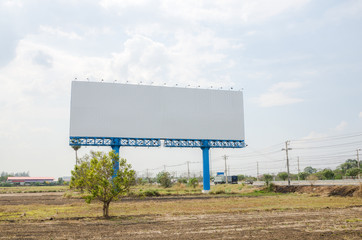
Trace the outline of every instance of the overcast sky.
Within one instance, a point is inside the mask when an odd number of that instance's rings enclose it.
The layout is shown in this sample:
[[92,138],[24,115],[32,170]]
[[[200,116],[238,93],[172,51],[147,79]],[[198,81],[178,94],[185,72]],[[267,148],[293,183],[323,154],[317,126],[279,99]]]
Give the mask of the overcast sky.
[[[272,160],[274,168],[262,168],[262,172],[276,172],[285,170],[284,156],[280,150],[285,140],[342,136],[362,132],[362,1],[356,0],[337,1],[333,0],[310,1],[304,0],[186,1],[110,0],[92,1],[88,0],[58,1],[20,1],[0,0],[0,170],[9,172],[30,171],[31,176],[69,176],[75,162],[74,152],[68,144],[69,133],[70,85],[73,79],[112,82],[148,83],[199,86],[203,88],[216,87],[244,89],[246,142],[249,146],[245,149],[229,150],[211,150],[212,170],[219,170],[224,166],[220,155],[229,154],[232,173],[242,172],[255,175],[256,161],[252,156],[269,146],[268,151],[280,151],[277,155],[266,159]],[[162,165],[175,165],[190,161],[197,162],[202,160],[201,149],[156,149],[122,148],[121,153],[138,171],[157,168],[154,172],[162,170]],[[195,173],[201,171],[201,163],[195,163],[190,165]],[[170,170],[181,174],[187,170],[185,165]],[[92,149],[84,147],[79,151],[80,157]],[[301,155],[301,167],[310,163],[304,162]],[[359,143],[350,147],[352,152]],[[105,151],[109,148],[94,148]],[[361,139],[350,139],[357,143]]]

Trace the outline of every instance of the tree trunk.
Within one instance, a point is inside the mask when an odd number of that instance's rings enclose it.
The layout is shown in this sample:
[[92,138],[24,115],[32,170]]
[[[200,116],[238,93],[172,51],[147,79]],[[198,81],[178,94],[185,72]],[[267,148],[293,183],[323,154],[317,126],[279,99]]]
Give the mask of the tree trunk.
[[104,202],[103,209],[103,217],[108,218],[109,216],[109,208],[110,202]]

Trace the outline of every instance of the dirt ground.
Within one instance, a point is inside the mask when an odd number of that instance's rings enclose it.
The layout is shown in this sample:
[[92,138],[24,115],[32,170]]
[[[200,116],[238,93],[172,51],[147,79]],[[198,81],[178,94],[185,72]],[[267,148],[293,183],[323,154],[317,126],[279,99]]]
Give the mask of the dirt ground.
[[[331,208],[327,207],[316,209],[299,209],[253,210],[242,212],[230,212],[210,214],[168,214],[130,215],[119,217],[113,217],[107,220],[97,217],[50,218],[19,221],[4,218],[0,222],[0,239],[282,239],[286,238],[293,239],[362,239],[362,204],[339,208]],[[10,205],[17,206],[29,204],[41,204],[48,205],[79,204],[84,201],[80,199],[64,199],[60,193],[33,193],[29,194],[0,194],[0,204],[5,208]],[[157,198],[157,201],[192,201],[192,199],[187,199]],[[245,198],[245,201],[252,201],[252,198]],[[226,197],[219,197],[222,202]],[[144,199],[143,201],[156,201]]]
[[281,239],[285,238],[294,239],[362,239],[362,223],[354,219],[362,216],[362,207],[346,209],[326,209],[315,211],[287,211],[253,212],[238,214],[221,214],[174,216],[151,216],[116,218],[110,220],[92,219],[64,219],[17,223],[3,222],[0,226],[0,239],[251,239]]
[[358,186],[354,185],[334,186],[280,186],[276,185],[274,190],[277,192],[284,193],[292,193],[290,192],[305,193],[312,194],[322,196],[338,196],[349,197],[353,196],[358,197],[362,197],[362,186],[361,184]]

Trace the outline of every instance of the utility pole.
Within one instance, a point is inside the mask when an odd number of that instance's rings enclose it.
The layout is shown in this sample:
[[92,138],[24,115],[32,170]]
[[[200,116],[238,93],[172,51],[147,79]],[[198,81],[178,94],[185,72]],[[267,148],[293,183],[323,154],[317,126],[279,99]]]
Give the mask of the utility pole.
[[166,172],[166,165],[164,165],[164,172]]
[[290,186],[290,175],[289,166],[289,162],[288,151],[293,149],[289,148],[288,147],[288,146],[290,142],[289,140],[285,142],[285,146],[287,146],[281,150],[284,151],[285,149],[286,153],[287,168],[288,178],[288,186]]
[[188,181],[190,179],[190,175],[189,164],[191,162],[187,161],[188,177]]
[[299,173],[300,175],[300,169],[299,160],[299,156],[297,157],[298,169],[298,183],[300,179]]
[[257,161],[257,181],[259,181],[259,166]]
[[357,152],[357,164],[359,172],[358,173],[358,179],[360,179],[360,166],[359,155],[359,151],[361,151],[362,149],[358,149],[356,150]]
[[225,170],[226,184],[228,184],[228,176],[227,169],[227,165],[226,161],[228,157],[229,156],[225,155],[223,156],[225,163]]

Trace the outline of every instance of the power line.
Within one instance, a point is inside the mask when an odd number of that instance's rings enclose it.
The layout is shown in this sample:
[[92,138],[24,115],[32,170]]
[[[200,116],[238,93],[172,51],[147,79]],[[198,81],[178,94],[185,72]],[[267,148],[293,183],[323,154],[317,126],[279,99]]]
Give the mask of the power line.
[[292,147],[295,149],[317,149],[324,148],[337,147],[349,145],[361,144],[361,141],[354,141],[356,142],[346,143],[340,144],[328,145],[320,146],[306,147],[302,148],[304,147]]
[[332,141],[341,139],[357,137],[362,136],[362,132],[358,132],[357,133],[345,134],[341,135],[337,135],[322,137],[316,138],[300,139],[296,139],[290,141],[294,142],[303,142],[320,141]]

